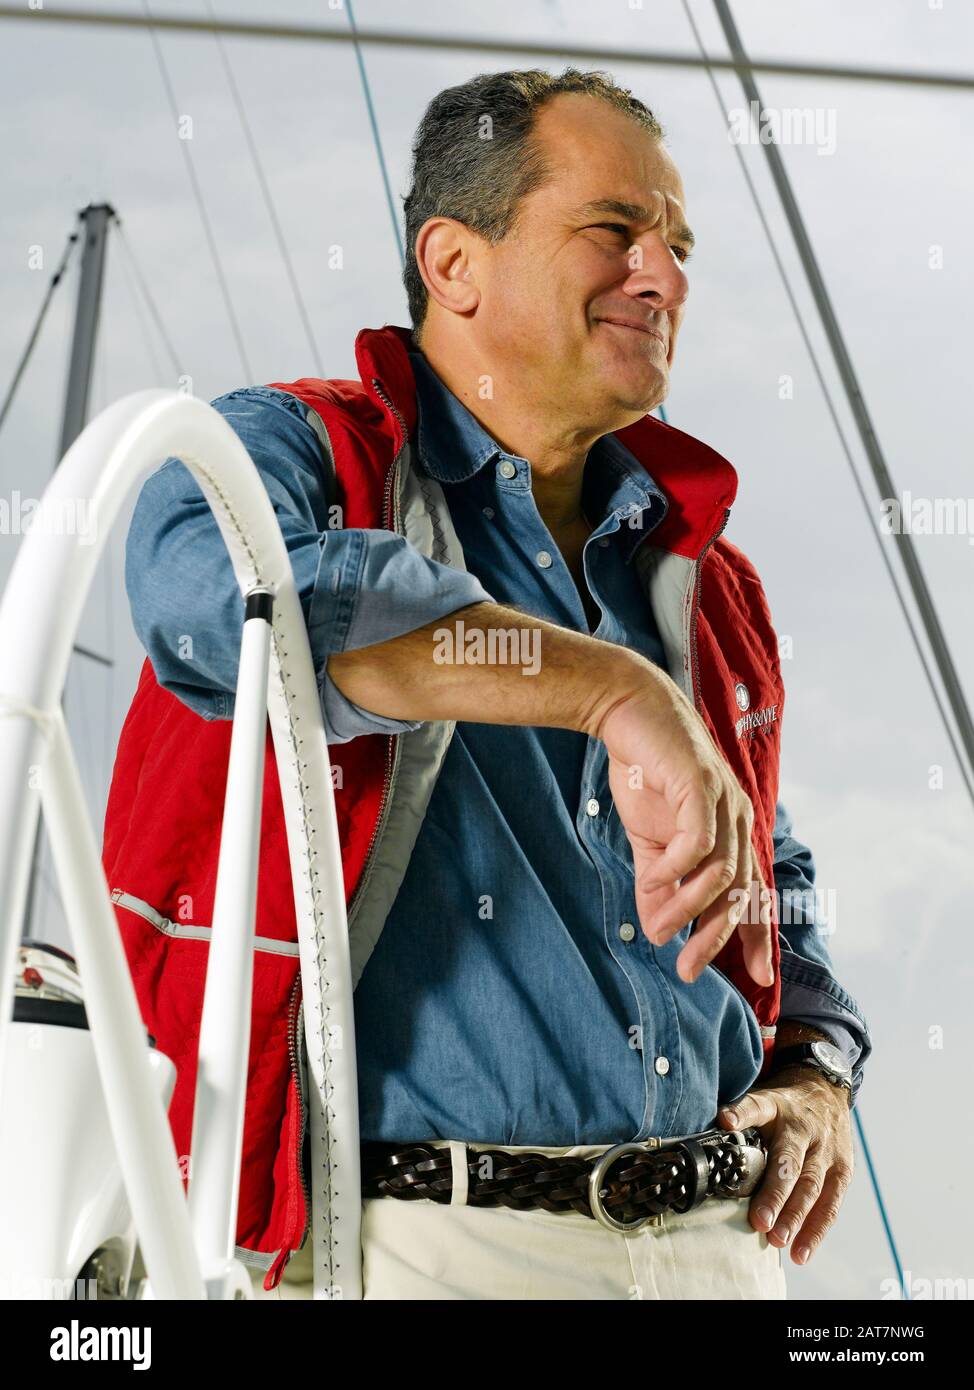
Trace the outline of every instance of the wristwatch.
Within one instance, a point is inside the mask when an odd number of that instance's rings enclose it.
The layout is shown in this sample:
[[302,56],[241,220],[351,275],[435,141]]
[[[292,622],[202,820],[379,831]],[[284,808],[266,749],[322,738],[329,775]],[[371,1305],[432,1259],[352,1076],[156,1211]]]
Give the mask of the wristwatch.
[[831,1042],[816,1040],[809,1043],[803,1043],[776,1050],[773,1057],[773,1070],[777,1071],[787,1066],[795,1064],[807,1066],[816,1070],[832,1084],[848,1090],[851,1106],[852,1070],[842,1051]]

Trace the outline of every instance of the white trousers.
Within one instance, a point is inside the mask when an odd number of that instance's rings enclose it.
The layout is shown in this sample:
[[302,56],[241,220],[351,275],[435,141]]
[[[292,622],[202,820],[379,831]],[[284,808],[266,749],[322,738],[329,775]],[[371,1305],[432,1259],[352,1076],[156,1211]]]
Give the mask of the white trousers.
[[[376,1197],[362,1202],[363,1291],[365,1300],[741,1300],[784,1299],[787,1295],[781,1252],[748,1223],[749,1199],[708,1200],[686,1216],[664,1213],[662,1227],[646,1226],[630,1237],[615,1233],[577,1212],[518,1211]],[[286,1265],[281,1283],[270,1293],[262,1288],[262,1273],[252,1273],[255,1300],[312,1298],[311,1237]],[[604,1145],[553,1149],[524,1147],[523,1151],[591,1156],[605,1151]],[[470,1144],[474,1150],[491,1146]]]

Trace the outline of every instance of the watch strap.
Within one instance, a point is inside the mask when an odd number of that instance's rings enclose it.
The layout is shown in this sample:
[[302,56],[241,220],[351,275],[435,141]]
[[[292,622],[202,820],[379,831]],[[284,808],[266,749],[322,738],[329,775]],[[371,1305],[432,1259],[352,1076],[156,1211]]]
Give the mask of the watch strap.
[[851,1079],[837,1074],[827,1067],[817,1056],[813,1043],[807,1042],[776,1049],[773,1058],[773,1071],[782,1070],[791,1065],[802,1065],[811,1067],[832,1083],[851,1091]]

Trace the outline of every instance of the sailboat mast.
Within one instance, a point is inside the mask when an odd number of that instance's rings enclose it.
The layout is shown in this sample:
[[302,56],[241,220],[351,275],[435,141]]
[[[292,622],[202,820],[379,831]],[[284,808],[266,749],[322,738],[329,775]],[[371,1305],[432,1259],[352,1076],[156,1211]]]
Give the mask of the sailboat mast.
[[[84,236],[70,360],[65,392],[58,457],[58,463],[86,425],[101,305],[108,228],[116,213],[110,204],[89,204],[78,213],[84,228]],[[38,816],[35,828],[24,920],[24,937],[31,935],[42,831],[42,817]]]
[[108,203],[87,206],[78,214],[84,225],[84,238],[70,362],[65,395],[58,459],[62,458],[86,424],[97,333],[100,312],[108,227],[115,213]]

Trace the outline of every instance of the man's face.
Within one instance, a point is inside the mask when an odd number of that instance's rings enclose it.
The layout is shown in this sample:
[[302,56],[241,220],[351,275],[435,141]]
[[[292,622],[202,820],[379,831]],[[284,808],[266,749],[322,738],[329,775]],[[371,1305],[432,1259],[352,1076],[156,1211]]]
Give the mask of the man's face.
[[486,355],[500,354],[556,410],[596,422],[619,419],[616,429],[655,407],[667,395],[670,365],[689,287],[683,265],[693,241],[685,220],[682,183],[672,160],[646,130],[604,101],[580,94],[563,94],[542,107],[535,121],[534,134],[544,147],[553,171],[550,181],[522,201],[516,226],[500,244],[478,247],[477,281],[482,293],[474,327]]

